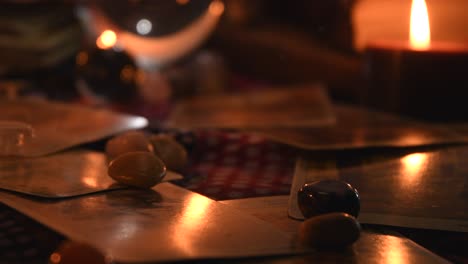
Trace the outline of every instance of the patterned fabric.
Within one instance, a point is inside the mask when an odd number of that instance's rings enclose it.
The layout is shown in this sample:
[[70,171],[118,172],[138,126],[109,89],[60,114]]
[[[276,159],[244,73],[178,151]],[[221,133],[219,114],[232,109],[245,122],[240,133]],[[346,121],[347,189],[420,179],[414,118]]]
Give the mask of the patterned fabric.
[[46,263],[50,255],[64,238],[64,237],[52,231],[33,220],[0,203],[0,264],[41,264]]
[[[293,174],[296,155],[295,150],[283,145],[277,144],[267,140],[263,137],[252,134],[220,131],[203,131],[195,134],[195,145],[191,154],[191,163],[187,169],[187,180],[178,184],[188,189],[216,200],[230,199],[289,194]],[[179,138],[182,143],[187,142],[188,137]]]

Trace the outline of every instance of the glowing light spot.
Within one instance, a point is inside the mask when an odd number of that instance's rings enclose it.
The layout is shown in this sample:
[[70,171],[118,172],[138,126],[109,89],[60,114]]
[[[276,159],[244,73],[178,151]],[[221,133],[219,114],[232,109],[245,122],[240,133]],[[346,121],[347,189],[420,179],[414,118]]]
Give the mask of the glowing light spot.
[[216,0],[211,3],[209,7],[209,11],[212,15],[219,16],[224,12],[225,7],[223,2],[222,1]]
[[192,195],[188,200],[185,206],[177,225],[173,226],[174,230],[174,234],[173,238],[176,245],[182,250],[188,254],[193,255],[196,246],[192,244],[196,239],[193,239],[200,235],[200,230],[203,230],[208,217],[206,213],[210,211],[209,210],[211,204],[210,200],[198,195]]
[[148,121],[146,118],[142,117],[137,117],[139,118],[135,118],[131,121],[130,125],[135,128],[142,128],[147,126],[149,122]]
[[404,165],[412,170],[416,170],[422,166],[426,159],[426,155],[422,153],[414,153],[416,154],[411,154],[402,158],[402,161]]
[[83,178],[82,182],[86,184],[86,185],[94,188],[98,187],[97,179],[96,178],[91,176],[92,177],[87,177]]
[[385,264],[399,264],[411,262],[411,258],[407,249],[408,248],[403,242],[401,238],[395,237],[389,235],[385,235],[381,240],[379,245],[381,245],[386,249],[380,257],[379,262]]
[[55,264],[56,263],[60,263],[61,259],[61,255],[58,253],[53,253],[52,255],[51,253],[49,260],[50,258],[50,262]]
[[137,22],[136,29],[137,32],[142,35],[146,35],[150,33],[152,29],[152,22],[147,19],[142,19]]
[[411,9],[410,30],[410,44],[412,48],[419,50],[424,50],[430,47],[431,36],[429,18],[427,7],[425,0],[413,0]]
[[97,47],[101,49],[108,49],[112,47],[116,44],[117,40],[117,36],[115,32],[111,30],[106,30],[101,33],[101,35],[97,38],[96,43]]
[[187,4],[190,0],[176,0],[177,3],[181,5],[183,5]]
[[402,179],[401,180],[402,184],[408,187],[410,187],[415,184],[420,180],[421,175],[421,171],[424,170],[425,166],[427,162],[428,158],[427,154],[421,153],[416,153],[405,156],[401,160],[403,168],[401,175]]

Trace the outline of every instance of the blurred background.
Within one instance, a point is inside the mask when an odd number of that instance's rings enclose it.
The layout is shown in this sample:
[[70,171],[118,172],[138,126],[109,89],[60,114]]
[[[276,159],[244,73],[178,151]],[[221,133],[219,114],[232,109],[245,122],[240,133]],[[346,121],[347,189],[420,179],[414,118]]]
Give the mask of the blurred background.
[[[332,99],[357,104],[362,87],[366,85],[362,55],[368,43],[380,39],[408,40],[411,0],[293,0],[288,2],[259,0],[177,0],[152,1],[148,0],[92,1],[44,1],[24,0],[20,1],[2,1],[0,11],[0,87],[2,95],[11,97],[29,95],[58,100],[83,102],[88,104],[110,106],[120,110],[138,112],[151,111],[157,118],[163,115],[171,101],[196,94],[221,93],[265,85],[290,85],[317,82],[325,84]],[[433,39],[462,43],[468,42],[468,19],[464,13],[468,5],[464,0],[427,0]]]

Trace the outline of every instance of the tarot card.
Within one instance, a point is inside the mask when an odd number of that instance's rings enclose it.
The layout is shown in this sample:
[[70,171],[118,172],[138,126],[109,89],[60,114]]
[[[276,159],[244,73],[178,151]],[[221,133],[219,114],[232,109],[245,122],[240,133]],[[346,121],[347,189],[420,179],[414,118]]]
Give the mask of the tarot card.
[[0,191],[0,201],[73,240],[84,242],[94,246],[120,263],[143,263],[201,259],[250,257],[255,256],[284,255],[311,251],[295,244],[291,235],[280,231],[268,223],[200,195],[168,183],[162,183],[149,190],[133,189],[99,193],[70,199],[50,200],[32,199]]
[[262,128],[248,129],[248,131],[258,133],[275,141],[303,149],[310,150],[331,150],[384,147],[411,147],[444,144],[466,142],[468,137],[464,137],[458,132],[439,125],[432,125],[402,118],[390,114],[373,111],[353,106],[341,105],[335,105],[334,110],[337,119],[336,123],[326,126],[317,127],[271,128]]
[[20,144],[22,156],[31,157],[41,156],[57,152],[80,144],[92,142],[127,130],[143,128],[147,126],[148,122],[145,118],[136,116],[115,113],[107,110],[90,108],[82,106],[53,102],[28,99],[20,99],[16,100],[0,100],[0,121],[7,122],[15,122],[27,124],[32,128],[32,136],[24,137],[24,140],[17,143]]
[[[89,194],[91,193],[126,188],[124,185],[117,184],[107,173],[107,163],[106,156],[102,153],[83,150],[64,152],[53,155],[35,158],[20,158],[16,157],[4,158],[0,158],[0,189],[12,191],[35,196],[47,198],[63,198]],[[168,171],[163,181],[182,179],[182,176],[174,172]]]
[[349,183],[359,191],[361,202],[361,212],[358,219],[363,223],[378,224],[396,226],[454,231],[468,232],[468,167],[465,159],[468,154],[468,147],[451,147],[436,151],[413,153],[397,159],[370,163],[341,169],[317,169],[307,157],[300,158],[297,163],[290,196],[289,213],[291,217],[300,219],[303,217],[297,206],[297,192],[304,183],[327,179],[338,179]]
[[[359,240],[345,253],[333,250],[318,250],[306,255],[294,257],[285,258],[283,262],[279,260],[273,263],[378,263],[386,262],[407,263],[409,255],[413,263],[450,263],[406,238],[395,232],[389,231],[382,228],[376,229],[365,228],[361,233]],[[296,234],[302,221],[287,217],[288,196],[272,196],[219,201],[244,213],[252,215],[272,224],[279,229],[292,234]],[[263,262],[258,261],[255,263],[272,263],[270,259]]]
[[313,127],[333,124],[335,120],[330,101],[323,87],[319,85],[312,85],[304,87],[283,87],[283,89],[271,89],[233,95],[220,95],[195,97],[182,101],[177,104],[166,122],[166,126],[176,128],[194,129],[207,128],[233,128],[237,129],[246,128],[283,127],[311,126]]

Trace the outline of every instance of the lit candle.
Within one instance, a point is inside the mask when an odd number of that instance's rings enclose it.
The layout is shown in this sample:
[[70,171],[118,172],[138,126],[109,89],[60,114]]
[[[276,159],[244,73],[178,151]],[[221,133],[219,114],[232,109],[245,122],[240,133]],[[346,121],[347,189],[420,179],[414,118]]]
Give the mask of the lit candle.
[[369,106],[418,118],[434,121],[459,121],[468,119],[468,107],[465,107],[468,97],[468,45],[453,43],[431,42],[430,21],[425,0],[413,0],[411,12],[409,41],[376,41],[369,44],[365,52],[366,76],[369,82],[363,94],[363,103]]
[[430,29],[429,18],[428,14],[427,7],[425,0],[414,0],[412,6],[411,10],[410,29],[410,45],[413,49],[418,50],[425,50],[429,49],[431,40],[430,37]]

